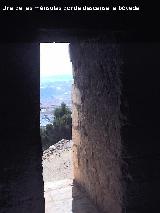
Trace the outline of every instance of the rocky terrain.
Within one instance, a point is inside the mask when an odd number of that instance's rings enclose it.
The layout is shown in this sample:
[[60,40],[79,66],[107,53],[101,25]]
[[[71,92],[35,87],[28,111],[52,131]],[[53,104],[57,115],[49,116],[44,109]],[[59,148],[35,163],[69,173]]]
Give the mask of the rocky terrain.
[[73,141],[69,140],[62,139],[62,140],[55,144],[51,146],[46,150],[43,153],[43,158],[42,156],[43,164],[43,176],[44,182],[47,181],[51,181],[59,180],[67,178],[72,178],[72,173],[71,156],[72,146],[72,142]]

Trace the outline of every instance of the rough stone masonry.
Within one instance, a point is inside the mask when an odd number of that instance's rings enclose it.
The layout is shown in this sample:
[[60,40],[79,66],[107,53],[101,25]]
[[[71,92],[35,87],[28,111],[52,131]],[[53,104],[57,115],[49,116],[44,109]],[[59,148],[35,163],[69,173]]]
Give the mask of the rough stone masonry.
[[119,55],[119,47],[110,41],[103,43],[97,40],[90,42],[85,41],[78,43],[71,43],[70,50],[71,59],[73,66],[73,72],[74,82],[72,94],[73,108],[73,156],[74,178],[80,185],[84,187],[94,202],[100,207],[101,211],[116,213],[120,213],[122,206],[122,187],[120,179],[121,179],[121,147],[120,124],[119,118],[120,112],[120,105],[121,85],[119,75],[121,61]]

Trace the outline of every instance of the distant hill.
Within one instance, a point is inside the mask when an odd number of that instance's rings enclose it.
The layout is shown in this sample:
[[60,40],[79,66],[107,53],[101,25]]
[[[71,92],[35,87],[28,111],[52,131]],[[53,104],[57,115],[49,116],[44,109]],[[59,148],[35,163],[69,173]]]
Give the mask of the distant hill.
[[46,77],[41,76],[40,79],[40,85],[43,86],[47,84],[47,85],[54,82],[59,81],[57,82],[64,81],[73,81],[73,79],[72,75],[58,75],[54,76],[44,76]]
[[55,76],[45,77],[41,78],[40,85],[40,101],[43,106],[54,105],[60,105],[62,101],[66,103],[67,105],[71,105],[71,89],[73,81],[73,79],[71,75],[64,75],[62,76]]
[[51,118],[53,120],[51,115],[53,111],[53,110],[56,106],[60,106],[61,103],[64,102],[70,107],[71,107],[71,91],[73,80],[72,75],[62,75],[64,76],[59,75],[59,76],[40,77],[40,98],[41,108],[43,108],[43,110],[41,112],[41,125],[44,126],[48,123],[50,123]]

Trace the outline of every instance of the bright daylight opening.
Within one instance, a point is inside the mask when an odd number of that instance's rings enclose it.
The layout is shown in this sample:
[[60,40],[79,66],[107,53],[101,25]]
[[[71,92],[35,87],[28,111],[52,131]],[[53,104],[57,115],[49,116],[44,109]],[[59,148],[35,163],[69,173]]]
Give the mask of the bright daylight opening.
[[[52,187],[52,195],[54,194],[53,199],[57,199],[59,186],[60,185],[65,188],[66,184],[72,181],[71,147],[72,143],[72,124],[71,93],[71,89],[73,80],[72,73],[72,65],[70,61],[69,52],[69,43],[41,43],[40,46],[40,105],[41,110],[40,113],[40,130],[43,153],[42,164],[43,162],[43,174],[44,184],[45,194],[44,192],[46,211],[48,212],[47,208],[50,208],[48,204],[49,201],[47,195],[48,197]],[[70,187],[67,192],[72,196],[72,191]]]

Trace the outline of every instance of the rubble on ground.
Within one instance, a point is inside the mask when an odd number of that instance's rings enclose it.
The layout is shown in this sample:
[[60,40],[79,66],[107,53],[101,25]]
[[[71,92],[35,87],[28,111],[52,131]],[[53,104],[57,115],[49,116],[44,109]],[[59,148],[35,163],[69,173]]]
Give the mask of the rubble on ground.
[[48,149],[43,152],[43,155],[42,160],[48,159],[51,155],[55,153],[55,154],[59,155],[60,158],[61,153],[65,151],[70,151],[68,150],[72,149],[72,140],[70,140],[62,139],[62,140],[53,145],[51,145]]

